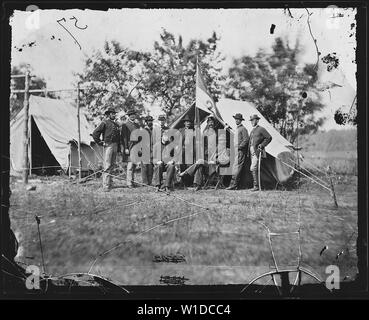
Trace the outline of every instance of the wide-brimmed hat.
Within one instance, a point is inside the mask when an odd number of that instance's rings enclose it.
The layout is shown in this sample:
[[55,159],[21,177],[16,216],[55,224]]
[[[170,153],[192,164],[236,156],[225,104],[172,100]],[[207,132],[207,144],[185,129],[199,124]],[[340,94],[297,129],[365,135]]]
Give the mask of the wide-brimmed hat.
[[129,110],[125,113],[129,116],[133,114],[134,114],[138,113],[133,109],[131,109]]
[[250,117],[249,121],[256,119],[258,120],[261,118],[256,114],[255,114],[251,116]]
[[112,113],[116,114],[117,113],[115,109],[110,107],[111,108],[109,108],[105,111],[105,115],[108,115]]
[[192,119],[190,118],[188,114],[186,114],[182,119],[183,122],[187,121],[192,122]]
[[234,119],[245,120],[242,115],[243,114],[237,113],[233,116]]
[[144,120],[147,121],[153,121],[154,120],[152,116],[149,115],[145,117]]
[[159,115],[158,118],[159,122],[161,120],[166,120],[166,116],[162,114],[163,115]]

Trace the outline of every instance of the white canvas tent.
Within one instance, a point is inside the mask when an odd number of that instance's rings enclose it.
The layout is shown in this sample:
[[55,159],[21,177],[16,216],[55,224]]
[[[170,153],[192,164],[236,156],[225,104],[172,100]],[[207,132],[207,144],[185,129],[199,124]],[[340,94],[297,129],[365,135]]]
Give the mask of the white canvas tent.
[[[241,113],[246,121],[242,122],[250,134],[252,127],[249,119],[251,115],[256,114],[261,118],[259,124],[264,127],[272,136],[272,141],[266,148],[267,158],[262,160],[261,173],[261,178],[263,186],[267,185],[274,187],[277,183],[284,184],[293,175],[294,159],[294,155],[291,150],[292,144],[283,137],[279,133],[263,116],[255,107],[254,105],[248,102],[229,99],[221,99],[216,105],[217,110],[221,117],[220,121],[230,126],[232,130],[235,126],[235,122],[233,115],[237,113]],[[195,108],[195,103],[185,110],[181,116],[174,120],[170,127],[173,128],[178,128],[182,126],[182,118],[187,114],[194,120]],[[205,125],[205,118],[212,112],[203,108],[199,108],[201,127],[203,131]],[[251,175],[249,169],[251,159],[247,159],[244,175],[245,185],[251,181]]]
[[[77,109],[72,105],[62,100],[41,97],[31,95],[29,101],[29,151],[30,167],[34,169],[41,167],[55,167],[60,166],[63,170],[67,170],[71,164],[72,172],[78,168],[78,151],[77,144],[78,138]],[[102,165],[102,151],[100,146],[89,147],[92,140],[91,134],[94,128],[88,122],[83,112],[81,112],[80,119],[82,170],[90,170],[98,167]],[[23,149],[24,109],[22,109],[10,123],[10,144],[11,174],[16,174],[21,172],[23,168]]]
[[232,127],[235,127],[235,121],[233,117],[236,113],[241,113],[244,118],[243,124],[250,134],[252,127],[251,123],[249,120],[250,116],[257,114],[260,118],[259,125],[265,128],[272,136],[272,140],[268,146],[265,149],[269,154],[277,158],[280,153],[286,152],[290,152],[289,147],[292,147],[292,144],[281,135],[264,117],[255,107],[252,103],[246,101],[242,101],[229,99],[221,99],[217,104],[218,109],[225,123],[226,123]]
[[249,120],[250,116],[257,114],[260,118],[259,125],[264,127],[272,137],[272,141],[265,147],[268,157],[264,162],[264,175],[262,171],[262,178],[266,179],[265,174],[271,175],[276,182],[283,183],[287,181],[293,174],[293,170],[289,165],[294,166],[294,155],[291,150],[292,144],[281,135],[264,117],[251,102],[228,99],[221,99],[217,104],[217,107],[225,123],[229,125],[233,128],[235,127],[235,121],[233,117],[236,113],[241,113],[245,120],[243,123],[250,135],[252,128],[251,122]]

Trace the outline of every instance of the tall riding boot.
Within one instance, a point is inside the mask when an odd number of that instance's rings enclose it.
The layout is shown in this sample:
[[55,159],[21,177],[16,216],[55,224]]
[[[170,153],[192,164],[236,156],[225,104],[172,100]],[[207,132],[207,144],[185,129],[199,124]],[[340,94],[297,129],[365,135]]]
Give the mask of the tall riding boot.
[[258,172],[257,170],[253,170],[252,172],[253,180],[253,189],[250,191],[257,191],[259,190],[258,181]]

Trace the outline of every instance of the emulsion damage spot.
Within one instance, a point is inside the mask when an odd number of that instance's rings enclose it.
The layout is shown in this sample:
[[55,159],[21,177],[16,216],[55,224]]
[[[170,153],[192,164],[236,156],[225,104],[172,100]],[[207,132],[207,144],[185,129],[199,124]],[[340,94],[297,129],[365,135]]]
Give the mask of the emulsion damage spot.
[[325,56],[321,58],[322,62],[326,64],[327,64],[327,71],[331,71],[339,66],[339,60],[337,57],[335,52],[331,54],[328,54]]

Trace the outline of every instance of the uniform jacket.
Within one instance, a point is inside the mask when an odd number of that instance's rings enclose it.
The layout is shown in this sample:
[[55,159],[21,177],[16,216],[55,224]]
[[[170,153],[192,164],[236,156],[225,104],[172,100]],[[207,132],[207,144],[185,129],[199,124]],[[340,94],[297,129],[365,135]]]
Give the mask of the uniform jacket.
[[[214,161],[216,153],[215,154],[211,154],[209,155],[209,148],[211,148],[214,146],[209,146],[209,141],[212,141],[209,139],[213,139],[215,138],[215,150],[211,150],[210,149],[211,153],[212,153],[215,151],[216,151],[217,145],[217,137],[218,133],[217,130],[210,128],[205,128],[203,132],[203,137],[207,136],[206,140],[205,138],[204,141],[204,156],[206,160],[210,161]],[[214,138],[213,136],[214,134],[215,136]]]
[[239,150],[245,152],[247,151],[247,147],[249,142],[249,137],[247,129],[241,124],[239,125],[238,125],[236,129],[236,133],[238,137],[238,141],[236,147],[238,148],[235,150]]
[[119,125],[115,122],[109,119],[104,119],[100,124],[94,131],[92,135],[93,138],[96,143],[100,143],[101,142],[100,137],[102,134],[102,140],[106,143],[110,143],[115,142],[119,144],[120,140],[120,138]]
[[150,158],[152,162],[153,154],[153,141],[152,132],[154,127],[151,127],[151,128],[147,125],[145,125],[144,128],[149,134],[150,138]]
[[[185,153],[186,151],[189,152],[190,148],[191,145],[189,143],[186,147],[186,129],[183,127],[179,129],[179,131],[182,136],[182,162],[184,165],[186,161],[186,157]],[[193,154],[195,160],[196,158],[196,144],[195,146],[196,141],[195,132],[192,128],[188,129],[187,130],[193,133],[193,148],[192,150]]]
[[259,152],[258,148],[259,144],[263,149],[271,142],[272,138],[272,136],[268,133],[266,129],[258,125],[257,126],[253,128],[250,134],[250,137],[248,151],[248,156],[250,152],[250,148],[252,145],[254,149],[257,156],[258,156]]
[[[170,129],[169,128],[167,125],[156,125],[154,124],[152,132],[151,131],[152,137],[152,150],[157,150],[157,148],[160,148],[160,152],[162,152],[165,146],[170,143],[169,139],[167,139],[166,131]],[[157,139],[156,133],[159,128],[161,134],[160,139]],[[155,135],[153,135],[153,132],[155,132]]]
[[140,128],[140,126],[134,122],[128,120],[122,124],[121,131],[121,142],[123,146],[124,150],[125,149],[131,150],[132,148],[138,141],[131,141],[130,138],[131,133],[135,130]]

